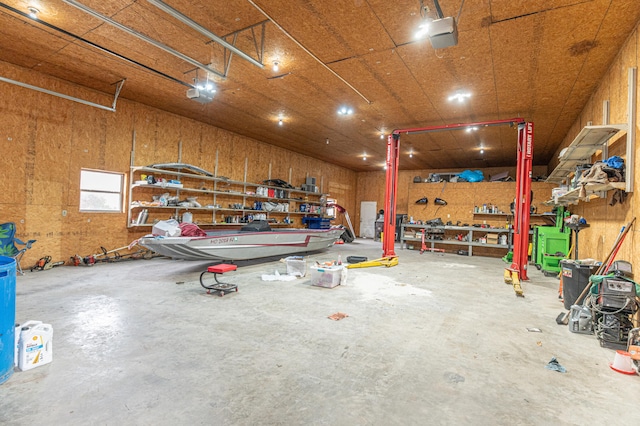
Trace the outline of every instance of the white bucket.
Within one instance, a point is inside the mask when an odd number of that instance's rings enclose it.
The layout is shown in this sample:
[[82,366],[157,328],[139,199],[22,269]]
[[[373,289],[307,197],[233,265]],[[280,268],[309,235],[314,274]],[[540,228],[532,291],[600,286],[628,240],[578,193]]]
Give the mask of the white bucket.
[[52,342],[53,330],[51,325],[47,324],[36,324],[30,326],[22,327],[20,335],[18,366],[20,370],[25,371],[51,362],[53,357],[52,350]]
[[617,350],[615,356],[613,364],[610,364],[610,368],[616,371],[624,374],[635,375],[636,373],[635,369],[634,369],[630,353],[622,350]]

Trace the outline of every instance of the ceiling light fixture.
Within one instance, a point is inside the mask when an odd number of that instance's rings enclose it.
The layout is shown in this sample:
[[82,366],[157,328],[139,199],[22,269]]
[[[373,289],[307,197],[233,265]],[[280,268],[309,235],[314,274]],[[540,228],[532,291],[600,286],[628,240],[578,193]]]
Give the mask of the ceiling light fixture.
[[367,156],[365,153],[363,156],[363,161],[366,161],[367,160]]
[[274,72],[278,72],[279,70],[279,62],[277,61],[276,60],[273,64],[273,70]]
[[329,140],[327,137],[326,142],[327,146],[329,144]]
[[30,6],[26,8],[29,12],[29,16],[33,19],[37,19],[38,15],[40,11],[36,7]]
[[204,78],[198,78],[198,70],[196,70],[196,77],[194,80],[194,88],[187,90],[187,98],[203,104],[212,102],[214,95],[217,90],[213,82],[209,78],[209,74]]
[[478,127],[476,126],[471,126],[473,127],[469,127],[465,130],[469,133],[473,131],[477,131],[478,129]]
[[283,125],[283,119],[279,119],[278,125],[281,126]]
[[412,158],[413,157],[413,153],[412,150],[409,154],[409,158]]
[[380,139],[384,139],[384,133],[381,133],[380,135]]
[[465,101],[467,99],[471,97],[471,94],[468,92],[458,92],[448,97],[448,101],[452,101],[456,100],[461,103]]
[[484,153],[484,149],[482,147],[480,150],[480,154],[483,154]]
[[337,111],[339,115],[349,115],[353,114],[353,109],[349,107],[343,106]]
[[425,18],[419,26],[418,29],[414,35],[415,40],[419,40],[422,39],[428,35],[431,24],[434,20],[431,18]]

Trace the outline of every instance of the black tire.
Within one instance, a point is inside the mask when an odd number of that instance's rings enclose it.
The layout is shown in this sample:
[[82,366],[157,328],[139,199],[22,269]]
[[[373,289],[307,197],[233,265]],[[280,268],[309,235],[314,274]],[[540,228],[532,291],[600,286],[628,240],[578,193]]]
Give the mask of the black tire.
[[352,243],[354,240],[355,239],[353,235],[349,229],[345,229],[342,235],[341,234],[341,239],[346,243]]

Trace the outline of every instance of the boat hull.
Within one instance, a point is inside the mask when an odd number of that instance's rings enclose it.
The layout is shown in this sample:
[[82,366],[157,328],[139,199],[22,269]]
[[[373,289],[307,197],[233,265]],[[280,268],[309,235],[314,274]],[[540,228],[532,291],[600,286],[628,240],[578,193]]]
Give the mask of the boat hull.
[[249,231],[228,231],[208,232],[206,237],[144,237],[139,240],[138,244],[159,254],[179,259],[192,260],[244,260],[293,254],[302,252],[322,250],[332,246],[340,237],[344,231],[341,226],[328,229],[286,229],[274,231],[253,232]]

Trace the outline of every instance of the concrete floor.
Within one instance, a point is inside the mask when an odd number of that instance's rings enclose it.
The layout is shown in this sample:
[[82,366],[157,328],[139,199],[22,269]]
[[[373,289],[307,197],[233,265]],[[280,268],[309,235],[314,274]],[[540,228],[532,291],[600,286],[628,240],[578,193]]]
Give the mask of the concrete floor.
[[[347,285],[329,289],[309,286],[309,277],[290,282],[262,282],[261,274],[285,273],[285,265],[276,260],[240,262],[238,271],[223,277],[240,285],[240,291],[221,297],[205,294],[197,279],[208,263],[155,259],[82,267],[60,267],[48,271],[28,273],[17,279],[17,320],[39,319],[54,326],[54,362],[25,372],[17,372],[0,387],[0,424],[209,425],[404,425],[460,424],[487,425],[637,424],[640,377],[623,375],[608,368],[616,352],[600,347],[595,337],[571,333],[554,321],[563,308],[556,295],[557,281],[532,269],[530,281],[523,284],[526,298],[517,298],[502,277],[504,265],[500,259],[399,250],[399,266],[348,270]],[[309,263],[354,255],[381,257],[381,243],[359,240],[308,256]],[[568,371],[564,374],[544,369],[554,355]],[[350,316],[338,322],[326,318],[337,311]],[[527,331],[528,327],[540,328],[541,333]]]

